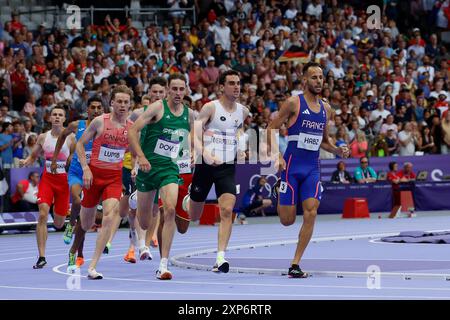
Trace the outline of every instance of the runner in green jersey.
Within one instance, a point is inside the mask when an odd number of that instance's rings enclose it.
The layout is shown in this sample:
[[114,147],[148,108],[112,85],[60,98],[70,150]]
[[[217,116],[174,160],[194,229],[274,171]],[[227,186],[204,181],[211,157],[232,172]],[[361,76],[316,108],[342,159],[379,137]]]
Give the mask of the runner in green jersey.
[[[161,261],[157,274],[157,278],[163,280],[170,280],[173,276],[167,268],[169,254],[176,226],[175,221],[175,210],[178,194],[178,186],[180,182],[179,171],[177,162],[181,159],[184,149],[190,149],[189,134],[190,128],[193,123],[194,115],[192,111],[183,105],[183,98],[186,92],[186,78],[180,74],[172,74],[168,80],[168,92],[167,99],[157,101],[149,106],[139,117],[130,129],[128,135],[130,142],[130,147],[136,155],[136,159],[139,169],[136,179],[137,195],[137,215],[141,227],[146,230],[153,222],[156,217],[152,214],[155,194],[159,189],[164,211],[164,224],[162,232],[162,240],[160,244],[161,252]],[[141,137],[139,142],[139,132],[141,132]]]

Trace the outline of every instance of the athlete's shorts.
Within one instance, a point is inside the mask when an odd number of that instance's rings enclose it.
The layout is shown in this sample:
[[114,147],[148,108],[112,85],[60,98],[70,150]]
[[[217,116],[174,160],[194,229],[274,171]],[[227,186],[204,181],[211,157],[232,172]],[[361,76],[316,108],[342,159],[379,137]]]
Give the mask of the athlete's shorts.
[[37,196],[38,200],[38,204],[44,203],[50,206],[54,203],[54,208],[53,210],[56,215],[63,216],[67,216],[69,211],[69,201],[70,197],[69,186],[67,180],[67,174],[51,174],[44,171],[41,178],[38,188],[38,192]]
[[217,199],[223,194],[228,193],[236,196],[235,172],[235,164],[223,164],[215,167],[204,163],[195,165],[195,170],[192,179],[192,184],[190,192],[190,198],[196,202],[203,202],[205,201],[212,186],[214,183]]
[[320,170],[316,165],[315,167],[309,166],[309,167],[304,164],[298,164],[300,161],[291,160],[286,169],[281,174],[281,181],[279,189],[279,204],[287,206],[297,205],[298,194],[302,202],[310,198],[314,198],[320,201],[321,199],[323,189],[320,180]]
[[71,165],[68,172],[68,183],[70,188],[74,185],[76,185],[77,184],[82,186],[83,184],[82,178],[83,176],[83,172],[81,168],[80,167]]
[[101,169],[91,166],[90,167],[93,177],[93,181],[91,187],[87,189],[83,187],[81,205],[86,208],[92,208],[97,206],[100,199],[106,200],[112,198],[120,200],[122,193],[122,171],[116,170]]
[[171,183],[181,184],[178,167],[174,167],[165,167],[167,168],[159,167],[152,167],[150,172],[146,173],[139,170],[136,179],[136,187],[138,191],[143,192],[148,192],[154,190],[158,190],[162,187]]
[[181,174],[181,178],[183,179],[183,184],[179,186],[177,203],[176,210],[176,215],[180,218],[189,221],[191,220],[188,214],[182,207],[182,202],[184,198],[189,192],[189,186],[190,186],[192,182],[193,174]]
[[122,180],[124,195],[131,195],[135,190],[135,185],[131,177],[131,170],[124,167],[122,169]]

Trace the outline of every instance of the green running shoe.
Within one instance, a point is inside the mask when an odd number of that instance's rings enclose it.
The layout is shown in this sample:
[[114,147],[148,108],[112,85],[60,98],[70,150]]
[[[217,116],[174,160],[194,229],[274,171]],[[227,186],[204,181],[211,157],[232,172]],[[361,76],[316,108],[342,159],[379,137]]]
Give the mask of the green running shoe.
[[69,245],[71,243],[73,236],[74,227],[69,223],[67,223],[64,233],[63,238],[65,244]]
[[69,258],[67,270],[68,273],[75,273],[76,268],[77,270],[76,259],[76,255],[69,252]]

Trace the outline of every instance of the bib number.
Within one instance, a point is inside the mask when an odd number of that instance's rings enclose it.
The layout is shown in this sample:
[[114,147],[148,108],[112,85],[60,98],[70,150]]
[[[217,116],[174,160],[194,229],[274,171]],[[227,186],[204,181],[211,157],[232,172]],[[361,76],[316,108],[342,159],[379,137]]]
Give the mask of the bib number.
[[86,160],[87,164],[89,164],[91,159],[92,151],[86,151],[85,156],[86,154]]
[[[64,161],[58,161],[56,162],[57,166],[56,173],[58,174],[62,174],[67,172],[65,170],[66,162]],[[46,170],[48,173],[52,173],[51,170],[51,164],[52,162],[48,160],[47,159],[45,163],[46,169]]]
[[308,150],[313,151],[318,151],[320,147],[323,137],[319,135],[308,134],[301,132],[299,135],[297,147],[299,148]]
[[125,149],[119,149],[111,148],[107,146],[101,146],[100,149],[99,156],[99,160],[104,162],[111,163],[118,163],[122,161],[123,161],[124,156],[125,152]]
[[157,142],[154,151],[157,154],[161,156],[166,157],[173,159],[177,158],[178,156],[179,151],[180,147],[178,142],[173,142],[165,140],[160,138]]
[[183,159],[185,160],[181,160],[177,161],[178,169],[179,167],[179,172],[180,174],[184,174],[191,173],[191,168],[190,159]]

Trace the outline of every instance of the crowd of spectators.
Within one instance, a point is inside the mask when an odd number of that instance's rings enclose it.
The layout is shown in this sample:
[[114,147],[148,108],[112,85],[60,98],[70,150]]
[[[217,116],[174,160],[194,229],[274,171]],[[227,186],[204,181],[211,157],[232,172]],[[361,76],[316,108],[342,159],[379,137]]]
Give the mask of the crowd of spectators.
[[[331,105],[333,112],[328,124],[330,139],[338,145],[348,145],[354,158],[449,153],[450,144],[449,83],[449,52],[443,39],[449,24],[449,1],[418,0],[401,3],[397,0],[385,0],[382,10],[382,29],[368,30],[366,9],[335,0],[267,0],[221,1],[196,1],[198,25],[185,24],[187,15],[173,14],[165,24],[145,23],[143,31],[136,29],[130,16],[124,22],[107,14],[103,25],[88,25],[79,30],[65,30],[43,24],[33,31],[21,23],[19,14],[13,13],[10,21],[0,21],[0,148],[3,167],[12,166],[28,155],[36,141],[36,135],[48,129],[49,110],[57,104],[64,104],[68,112],[68,121],[86,117],[87,100],[94,94],[100,95],[107,113],[112,88],[122,82],[134,90],[134,103],[138,104],[147,92],[150,78],[157,75],[166,77],[175,71],[187,75],[189,91],[187,101],[196,112],[207,102],[221,96],[217,80],[221,72],[231,69],[239,71],[242,79],[241,103],[248,106],[251,112],[245,123],[245,129],[265,129],[287,97],[303,92],[302,62],[296,61],[279,62],[279,57],[294,45],[310,54],[310,58],[323,66],[325,80],[322,97]],[[287,129],[280,130],[280,147],[285,149]],[[170,1],[173,6],[186,5],[187,1]],[[322,151],[321,158],[327,159],[335,156]]]

